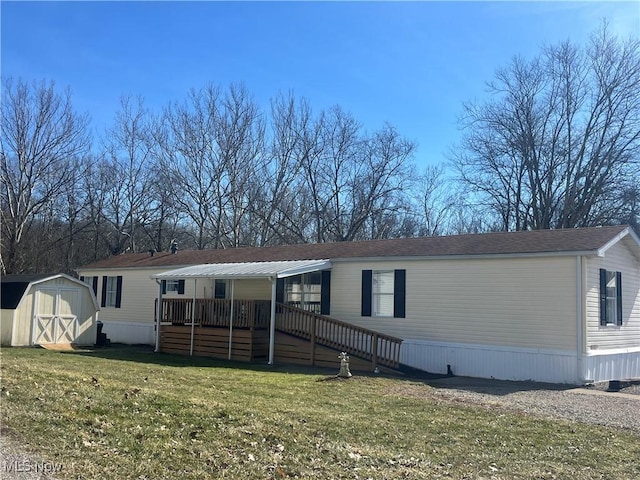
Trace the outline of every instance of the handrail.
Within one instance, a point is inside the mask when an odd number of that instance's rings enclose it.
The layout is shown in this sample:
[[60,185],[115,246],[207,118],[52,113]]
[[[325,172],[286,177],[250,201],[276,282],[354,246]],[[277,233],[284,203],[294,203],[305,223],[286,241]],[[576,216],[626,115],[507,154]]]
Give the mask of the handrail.
[[367,360],[371,360],[374,369],[379,365],[395,368],[400,366],[400,348],[402,339],[371,330],[295,307],[277,303],[276,329],[308,340],[314,345],[317,344],[333,348]]
[[[177,324],[182,324],[194,322],[204,326],[211,326],[228,327],[231,311],[231,300],[225,299],[195,299],[195,317],[192,313],[194,303],[193,299],[187,299],[163,298],[162,321]],[[233,312],[234,310],[233,326],[240,328],[267,328],[269,323],[270,300],[242,300],[234,299]]]
[[[400,364],[400,348],[402,339],[292,306],[278,303],[276,310],[276,329],[281,331],[310,341],[312,352],[317,344],[329,347],[372,362],[372,370],[379,365],[397,369]],[[229,327],[229,318],[231,311],[231,301],[227,299],[195,299],[195,315],[192,315],[194,299],[180,298],[163,298],[162,321],[177,324],[195,323],[204,326]],[[233,325],[238,328],[267,329],[270,322],[270,300],[238,300],[234,299],[234,314]]]

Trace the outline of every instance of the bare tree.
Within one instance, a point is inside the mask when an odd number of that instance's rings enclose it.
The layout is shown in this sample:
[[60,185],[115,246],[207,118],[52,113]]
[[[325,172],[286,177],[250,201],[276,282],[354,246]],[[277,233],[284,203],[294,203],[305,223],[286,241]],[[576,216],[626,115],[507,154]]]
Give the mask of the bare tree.
[[154,140],[162,166],[172,180],[173,195],[178,208],[193,224],[192,244],[199,249],[219,246],[223,230],[222,211],[224,204],[220,180],[224,173],[216,143],[217,125],[221,100],[219,88],[212,84],[200,90],[191,90],[186,100],[181,103],[176,102],[165,108],[161,120],[161,128],[155,129]]
[[24,238],[39,214],[54,204],[69,182],[73,181],[73,161],[87,152],[89,141],[87,133],[88,117],[74,112],[71,102],[71,94],[69,88],[62,93],[56,92],[53,82],[26,83],[8,78],[3,81],[1,123],[0,175],[2,208],[2,273],[14,273],[38,266],[29,264],[26,253],[21,247]]
[[260,171],[265,160],[264,147],[265,126],[263,117],[259,108],[243,85],[231,85],[223,100],[216,122],[216,146],[221,164],[222,175],[217,179],[220,185],[218,203],[222,215],[223,231],[220,239],[222,246],[236,247],[252,243],[250,229],[249,214],[254,203],[259,189],[255,173]]
[[[126,251],[139,251],[138,241],[144,238],[143,230],[138,231],[139,226],[145,223],[152,199],[150,195],[151,184],[149,174],[153,160],[151,149],[151,118],[141,97],[121,96],[120,109],[116,114],[114,122],[106,134],[104,159],[107,163],[106,167],[110,173],[109,184],[106,188],[106,196],[104,207],[105,218],[112,226],[115,234],[110,243],[111,255]],[[141,248],[147,248],[146,244]]]
[[497,71],[495,79],[489,85],[491,100],[466,105],[463,120],[465,131],[461,149],[453,159],[462,180],[481,205],[486,204],[499,219],[502,229],[567,228],[620,222],[628,213],[626,197],[637,189],[640,179],[638,156],[640,152],[640,44],[637,39],[620,40],[610,34],[605,23],[592,37],[585,48],[568,42],[546,47],[531,62],[517,57],[508,66]]

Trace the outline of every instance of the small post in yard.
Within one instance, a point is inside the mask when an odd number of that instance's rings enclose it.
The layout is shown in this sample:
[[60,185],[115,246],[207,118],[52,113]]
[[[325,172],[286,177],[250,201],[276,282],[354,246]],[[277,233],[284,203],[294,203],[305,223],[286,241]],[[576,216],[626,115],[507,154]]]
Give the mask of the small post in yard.
[[349,355],[345,352],[341,352],[338,356],[341,362],[340,366],[340,370],[337,376],[343,378],[348,378],[352,377],[349,367]]
[[378,335],[374,333],[372,341],[372,363],[373,371],[377,373],[378,367]]

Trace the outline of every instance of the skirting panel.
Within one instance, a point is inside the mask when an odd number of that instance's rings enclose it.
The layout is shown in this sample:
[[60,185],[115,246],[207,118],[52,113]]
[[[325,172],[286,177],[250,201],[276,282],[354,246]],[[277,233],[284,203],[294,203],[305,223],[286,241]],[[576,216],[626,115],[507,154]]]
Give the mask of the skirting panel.
[[103,324],[102,332],[107,334],[110,341],[114,343],[135,344],[142,344],[155,345],[155,325],[151,323],[129,322],[102,320]]
[[585,378],[594,382],[602,382],[612,380],[640,379],[640,349],[631,349],[628,351],[618,351],[607,353],[606,351],[602,351],[595,354],[591,353],[585,356]]
[[446,374],[449,365],[454,375],[482,378],[491,378],[505,380],[530,381],[571,384],[579,384],[576,352],[499,346],[432,342],[408,339],[403,341],[401,349],[401,363],[433,373]]

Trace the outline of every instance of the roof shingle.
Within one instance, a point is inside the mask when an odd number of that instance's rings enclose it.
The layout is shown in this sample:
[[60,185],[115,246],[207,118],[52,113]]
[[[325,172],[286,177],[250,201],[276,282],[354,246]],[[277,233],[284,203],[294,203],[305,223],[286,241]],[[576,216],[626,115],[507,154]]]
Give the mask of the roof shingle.
[[146,253],[123,254],[85,265],[80,269],[109,268],[151,267],[223,263],[298,260],[333,259],[376,257],[447,256],[565,253],[595,251],[607,244],[628,227],[624,225],[616,226],[569,229],[546,230],[441,236],[315,244],[302,244],[262,247],[248,247],[228,249],[194,250],[179,251],[175,254],[160,252],[152,256]]

